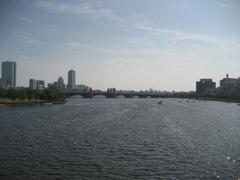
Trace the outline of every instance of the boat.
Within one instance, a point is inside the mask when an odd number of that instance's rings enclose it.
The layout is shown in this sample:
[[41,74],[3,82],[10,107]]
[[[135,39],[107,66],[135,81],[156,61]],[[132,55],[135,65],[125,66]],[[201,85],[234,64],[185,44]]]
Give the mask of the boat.
[[163,103],[162,99],[161,101],[158,101],[158,104],[163,104]]
[[53,103],[44,103],[44,105],[53,105]]

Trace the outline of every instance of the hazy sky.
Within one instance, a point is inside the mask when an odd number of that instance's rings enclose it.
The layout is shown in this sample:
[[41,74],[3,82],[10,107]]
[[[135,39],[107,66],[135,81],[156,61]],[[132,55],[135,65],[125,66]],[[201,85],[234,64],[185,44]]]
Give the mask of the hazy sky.
[[0,0],[0,61],[12,60],[17,62],[18,85],[27,86],[30,78],[42,79],[48,82],[54,81],[61,75],[67,82],[67,71],[72,68],[77,72],[77,83],[91,86],[98,89],[105,89],[109,87],[115,87],[119,89],[146,89],[150,88],[164,90],[195,90],[195,81],[201,78],[212,78],[218,82],[227,73],[235,77],[240,77],[240,0],[101,0]]

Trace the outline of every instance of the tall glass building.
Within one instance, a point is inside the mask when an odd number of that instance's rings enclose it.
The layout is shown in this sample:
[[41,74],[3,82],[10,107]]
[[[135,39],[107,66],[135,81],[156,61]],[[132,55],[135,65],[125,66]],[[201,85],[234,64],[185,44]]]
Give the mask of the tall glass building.
[[69,89],[75,89],[76,85],[76,74],[74,70],[69,70],[68,73],[68,86],[67,84],[68,88]]
[[7,62],[2,62],[2,86],[5,88],[12,88],[16,87],[16,71],[17,67],[16,66],[16,62],[6,61]]

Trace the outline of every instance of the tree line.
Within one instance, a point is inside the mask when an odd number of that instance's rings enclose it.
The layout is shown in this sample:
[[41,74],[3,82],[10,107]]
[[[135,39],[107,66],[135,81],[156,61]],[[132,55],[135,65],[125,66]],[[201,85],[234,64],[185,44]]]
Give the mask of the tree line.
[[41,90],[34,90],[27,88],[23,88],[19,89],[7,89],[9,90],[4,89],[0,89],[0,98],[3,99],[9,99],[15,102],[16,100],[25,101],[23,100],[36,101],[50,101],[52,102],[63,101],[66,99],[66,95],[64,92],[56,90],[49,89]]

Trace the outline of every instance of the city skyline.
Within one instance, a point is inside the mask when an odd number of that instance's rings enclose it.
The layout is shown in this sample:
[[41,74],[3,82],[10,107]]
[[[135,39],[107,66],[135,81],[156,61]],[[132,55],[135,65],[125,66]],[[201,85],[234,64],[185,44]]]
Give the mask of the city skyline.
[[[68,81],[66,85],[62,76],[58,77],[57,81],[47,83],[47,86],[45,86],[45,80],[38,80],[31,78],[29,80],[29,84],[27,88],[34,90],[46,90],[46,89],[62,91],[68,93],[92,93],[92,90],[96,90],[96,92],[102,91],[104,89],[95,89],[86,85],[82,84],[76,84],[76,71],[71,68],[68,72]],[[221,79],[218,87],[212,78],[202,78],[196,82],[196,95],[221,95],[219,96],[225,95],[229,95],[233,93],[238,93],[239,83],[240,77],[236,78],[229,77],[227,73],[225,78]],[[12,61],[1,62],[2,67],[1,68],[3,73],[0,79],[0,88],[7,89],[11,88],[22,89],[22,87],[17,85],[17,78],[16,74],[17,70],[17,63]],[[141,90],[138,92],[147,92],[148,90],[151,92],[171,92],[171,91],[164,91],[166,90],[161,91],[156,89],[148,88],[150,89]],[[121,92],[137,92],[133,89],[125,89],[121,88],[117,91]],[[110,93],[114,92],[115,96],[117,92],[116,88],[107,88],[107,92]],[[195,91],[189,91],[189,93],[193,93]],[[178,91],[172,90],[173,93]],[[180,92],[184,91],[179,91]]]
[[116,89],[127,89],[142,90],[150,88],[161,90],[167,90],[186,91],[195,90],[195,82],[201,78],[212,78],[219,86],[219,81],[227,72],[232,77],[239,77],[240,58],[240,26],[238,22],[240,18],[240,3],[236,0],[225,1],[225,0],[200,1],[188,0],[134,1],[119,2],[114,0],[110,1],[88,1],[62,0],[56,1],[14,0],[10,1],[2,0],[1,5],[1,13],[0,17],[3,24],[0,30],[0,61],[16,61],[18,65],[17,78],[17,86],[28,86],[29,78],[42,79],[47,82],[54,82],[60,75],[67,83],[67,71],[72,68],[76,71],[76,84],[85,84],[96,89],[106,89],[110,87],[116,87]]

